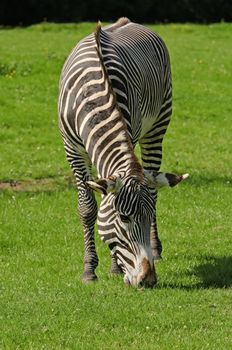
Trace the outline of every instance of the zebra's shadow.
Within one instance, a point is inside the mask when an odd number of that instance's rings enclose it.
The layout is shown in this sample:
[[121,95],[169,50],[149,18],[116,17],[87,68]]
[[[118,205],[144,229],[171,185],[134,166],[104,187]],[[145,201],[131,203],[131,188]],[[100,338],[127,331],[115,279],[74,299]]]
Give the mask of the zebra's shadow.
[[204,262],[203,262],[196,266],[190,271],[188,271],[186,275],[198,277],[199,282],[195,284],[169,283],[162,282],[157,287],[161,289],[165,288],[185,290],[189,291],[195,289],[204,289],[213,288],[226,289],[232,287],[232,256],[217,257],[212,255],[210,256],[206,256],[202,257]]
[[198,285],[199,288],[230,288],[232,285],[232,256],[219,257],[213,256],[206,256],[205,259],[207,261],[195,267],[193,271],[193,274],[200,277],[201,281]]

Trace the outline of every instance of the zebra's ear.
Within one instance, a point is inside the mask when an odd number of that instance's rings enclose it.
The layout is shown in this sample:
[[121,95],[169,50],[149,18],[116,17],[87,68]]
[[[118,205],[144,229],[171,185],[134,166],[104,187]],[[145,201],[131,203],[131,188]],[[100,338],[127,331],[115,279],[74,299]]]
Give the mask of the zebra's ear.
[[88,186],[89,187],[95,191],[100,193],[106,195],[111,192],[112,193],[118,193],[122,186],[122,183],[120,178],[115,176],[109,176],[109,178],[105,178],[94,181],[87,181],[86,183]]
[[173,187],[175,186],[182,181],[189,177],[189,174],[177,175],[176,174],[159,172],[151,171],[144,170],[144,174],[148,185],[149,186],[153,188],[159,189],[163,187]]

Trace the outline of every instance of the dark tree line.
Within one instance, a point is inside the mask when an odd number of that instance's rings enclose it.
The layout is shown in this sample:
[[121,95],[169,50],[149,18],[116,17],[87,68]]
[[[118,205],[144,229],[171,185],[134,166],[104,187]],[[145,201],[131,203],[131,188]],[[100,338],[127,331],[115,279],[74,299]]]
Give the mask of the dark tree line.
[[24,26],[44,21],[55,22],[66,22],[95,21],[99,20],[106,21],[113,21],[119,17],[124,16],[129,17],[131,20],[143,23],[170,22],[188,22],[209,23],[223,21],[232,21],[232,0],[21,0],[0,0],[0,25],[16,26],[20,25]]

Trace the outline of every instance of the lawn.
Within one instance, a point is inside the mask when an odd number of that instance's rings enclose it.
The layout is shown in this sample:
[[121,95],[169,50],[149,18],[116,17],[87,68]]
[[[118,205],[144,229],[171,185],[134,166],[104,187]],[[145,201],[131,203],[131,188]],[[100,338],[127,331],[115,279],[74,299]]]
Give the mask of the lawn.
[[100,261],[97,273],[99,279],[97,283],[85,285],[79,280],[83,270],[83,246],[82,231],[76,211],[77,197],[69,167],[66,161],[57,125],[57,100],[59,76],[64,60],[76,42],[96,28],[94,23],[60,25],[44,23],[23,29],[0,29],[0,124],[0,198],[1,289],[0,296],[0,349],[96,349],[191,349],[228,350],[232,348],[232,247],[231,234],[232,220],[231,209],[232,187],[231,179],[232,161],[231,90],[232,24],[196,25],[160,25],[149,26],[163,37],[170,51],[173,75],[173,117],[164,141],[163,161],[162,170],[180,173],[190,172],[190,178],[184,183],[173,189],[161,191],[158,204],[158,222],[164,249],[162,261],[157,264],[158,284],[154,290],[140,291],[124,286],[122,277],[109,277],[110,262],[108,250],[96,235],[97,249]]

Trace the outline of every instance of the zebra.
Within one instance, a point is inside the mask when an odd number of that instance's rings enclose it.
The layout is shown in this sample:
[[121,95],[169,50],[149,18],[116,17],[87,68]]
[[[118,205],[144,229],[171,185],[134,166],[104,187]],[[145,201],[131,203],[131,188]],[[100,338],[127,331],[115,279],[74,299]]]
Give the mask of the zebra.
[[[172,109],[172,91],[170,61],[168,51],[162,39],[147,28],[126,18],[120,18],[116,23],[103,28],[99,22],[95,32],[81,40],[72,51],[64,64],[60,78],[58,107],[59,119],[59,128],[63,139],[66,155],[75,176],[78,190],[78,201],[79,213],[84,232],[84,272],[81,280],[88,282],[97,279],[95,270],[98,265],[98,258],[95,245],[94,230],[95,223],[98,217],[98,229],[100,237],[109,247],[112,258],[111,273],[124,273],[124,283],[137,287],[153,287],[157,280],[154,263],[154,259],[160,259],[162,248],[158,235],[156,221],[156,202],[158,189],[167,186],[174,186],[186,178],[189,174],[179,175],[160,172],[162,153],[162,141],[170,120]],[[140,144],[142,164],[138,161],[134,150],[137,143]],[[101,193],[102,200],[98,211],[94,191]],[[99,175],[96,181],[93,177],[93,166]]]

